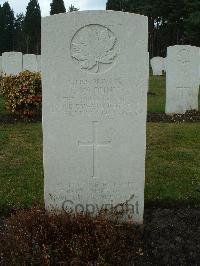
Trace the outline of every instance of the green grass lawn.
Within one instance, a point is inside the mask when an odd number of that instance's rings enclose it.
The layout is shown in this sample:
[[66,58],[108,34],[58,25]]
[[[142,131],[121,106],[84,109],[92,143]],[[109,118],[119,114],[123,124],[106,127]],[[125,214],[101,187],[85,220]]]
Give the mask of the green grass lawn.
[[[184,203],[192,204],[200,202],[200,123],[188,124],[180,124],[148,123],[147,138],[146,178],[146,192],[145,190],[146,203],[157,203],[166,205]],[[43,201],[43,178],[42,155],[42,136],[41,123],[35,124],[19,124],[13,125],[0,125],[0,184],[0,210],[5,211],[15,208],[22,207],[28,207],[34,204],[40,205]]]
[[148,123],[147,140],[146,172],[146,202],[157,202],[166,204],[193,203],[200,203],[200,127],[200,123],[171,124],[163,123]]
[[41,202],[43,195],[43,178],[42,155],[42,137],[41,124],[27,124],[8,125],[0,125],[0,200],[0,210],[12,209],[14,208],[31,206],[33,204]]
[[151,95],[149,95],[148,98],[148,112],[165,112],[165,76],[150,76],[149,83],[149,92],[153,94]]

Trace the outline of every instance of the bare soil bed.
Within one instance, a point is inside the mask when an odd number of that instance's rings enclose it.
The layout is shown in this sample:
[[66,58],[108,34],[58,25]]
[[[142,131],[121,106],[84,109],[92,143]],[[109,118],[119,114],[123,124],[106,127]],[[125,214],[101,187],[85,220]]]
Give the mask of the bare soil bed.
[[[192,122],[192,123],[196,122],[200,122],[200,111],[191,110],[193,111],[188,111],[184,114],[180,114],[168,115],[164,113],[154,112],[148,112],[147,117],[147,122],[158,122],[173,123],[177,123]],[[36,117],[32,118],[22,118],[15,116],[7,114],[6,115],[4,114],[5,115],[0,115],[0,123],[3,124],[10,124],[20,122],[26,122],[30,123],[41,122],[42,120],[41,116]]]
[[150,208],[145,210],[145,220],[143,232],[141,233],[143,245],[143,256],[140,256],[140,258],[135,265],[192,265],[200,265],[200,209],[186,208],[163,209],[159,208]]
[[157,112],[152,113],[148,112],[147,117],[147,122],[158,122],[175,123],[192,122],[200,122],[200,112],[198,111],[192,110],[194,111],[188,111],[184,114],[180,114],[168,115],[164,113],[155,113]]

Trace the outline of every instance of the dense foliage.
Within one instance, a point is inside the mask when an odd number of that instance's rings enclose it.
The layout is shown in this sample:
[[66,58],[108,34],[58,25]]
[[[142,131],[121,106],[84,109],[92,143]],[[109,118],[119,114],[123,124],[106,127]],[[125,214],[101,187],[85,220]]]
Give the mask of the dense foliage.
[[4,96],[5,100],[5,104],[6,110],[10,113],[14,115],[18,115],[22,117],[34,117],[41,114],[42,93],[41,76],[39,73],[33,73],[26,71],[17,75],[13,75],[5,76],[0,79],[0,93]]
[[51,9],[50,10],[50,15],[52,15],[62,13],[66,13],[66,10],[65,5],[63,0],[52,0],[52,3],[50,5]]
[[40,54],[41,38],[41,13],[39,4],[37,0],[30,0],[30,1],[27,7],[26,14],[24,21],[24,30],[26,46],[26,53],[30,53],[30,50],[32,53],[39,54]]
[[149,45],[150,57],[161,55],[162,56],[166,56],[166,48],[171,45],[180,44],[189,44],[193,45],[200,46],[200,0],[167,0],[169,1],[161,0],[108,0],[107,2],[106,9],[113,10],[131,12],[142,14],[148,16],[149,20]]
[[39,4],[37,0],[30,0],[28,4],[25,16],[22,13],[15,16],[13,11],[10,6],[8,2],[6,2],[1,6],[0,4],[0,54],[4,52],[13,51],[19,51],[25,53],[31,53],[40,54],[41,38],[41,13]]
[[[13,11],[8,2],[5,2],[2,6],[0,3],[0,56],[4,52],[14,51],[18,51],[23,53],[27,53],[40,54],[41,52],[41,13],[40,6],[38,0],[29,0],[25,14],[21,13],[15,15]],[[51,8],[50,13],[51,15],[59,13],[66,13],[65,5],[63,0],[53,0],[49,7]],[[79,10],[71,4],[68,11],[70,12]]]
[[69,12],[79,11],[80,10],[73,5],[70,5],[68,11]]
[[16,32],[15,25],[15,21],[14,12],[12,11],[8,2],[6,2],[1,6],[0,4],[0,53],[3,51],[9,51],[14,50],[15,47],[14,42],[14,37]]
[[[200,46],[200,0],[167,0],[169,1],[161,0],[107,0],[106,10],[107,9],[137,13],[147,15],[149,19],[149,47],[150,57],[157,56],[166,56],[166,48],[171,45],[180,44],[188,44]],[[5,2],[0,8],[0,54],[7,51],[20,51],[24,53],[31,53],[40,54],[41,39],[41,14],[38,0],[29,0],[29,3],[27,7],[26,14],[19,14],[15,15],[8,2]],[[66,13],[65,5],[63,0],[52,0],[50,7],[50,14]],[[68,11],[77,11],[78,9],[71,4]]]

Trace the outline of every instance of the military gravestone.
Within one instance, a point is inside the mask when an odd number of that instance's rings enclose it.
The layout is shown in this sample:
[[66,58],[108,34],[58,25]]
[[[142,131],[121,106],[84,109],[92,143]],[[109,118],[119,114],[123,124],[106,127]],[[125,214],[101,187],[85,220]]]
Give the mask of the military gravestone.
[[123,211],[124,218],[139,223],[143,222],[145,162],[146,132],[146,101],[148,78],[148,56],[147,47],[148,39],[147,18],[140,15],[109,11],[87,11],[56,15],[44,18],[42,22],[42,64],[43,86],[43,126],[44,148],[45,198],[46,210],[57,210],[88,211],[95,214],[102,209],[109,209],[115,211]]
[[22,57],[22,53],[20,52],[6,52],[2,54],[2,69],[5,74],[10,75],[16,75],[22,72],[22,66],[23,62]]
[[23,68],[24,72],[26,70],[33,72],[37,72],[38,70],[37,59],[36,55],[32,54],[26,54],[24,55],[23,56]]
[[166,108],[165,106],[166,113],[176,113],[180,114],[184,113],[188,110],[198,110],[198,104],[199,82],[198,70],[199,62],[199,48],[194,46],[186,45],[176,45],[174,46],[168,47],[167,52],[166,82]]
[[164,69],[165,71],[164,62],[164,58],[160,57],[153,57],[150,61],[153,73],[153,75],[158,75],[158,76],[163,74]]

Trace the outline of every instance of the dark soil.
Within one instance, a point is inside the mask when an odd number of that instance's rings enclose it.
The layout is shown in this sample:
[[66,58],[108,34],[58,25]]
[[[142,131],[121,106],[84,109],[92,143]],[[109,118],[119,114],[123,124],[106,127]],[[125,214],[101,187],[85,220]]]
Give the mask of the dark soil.
[[[149,207],[145,209],[144,220],[144,225],[135,228],[132,234],[135,234],[137,241],[130,242],[130,235],[131,231],[127,227],[127,233],[118,236],[118,241],[117,245],[120,246],[122,239],[127,239],[127,244],[131,246],[134,245],[139,251],[132,255],[131,264],[123,263],[120,264],[114,263],[99,264],[103,266],[106,265],[120,266],[127,265],[154,265],[152,266],[161,265],[169,265],[180,266],[184,265],[191,266],[200,265],[200,209],[190,208],[167,208]],[[97,265],[95,264],[80,263],[76,264],[65,264],[64,260],[62,265]],[[106,241],[112,241],[111,235]],[[36,221],[34,227],[39,226]],[[120,252],[119,256],[123,255]],[[40,230],[46,230],[41,228]],[[107,250],[108,254],[109,250]]]
[[39,116],[32,118],[23,118],[21,117],[8,114],[0,115],[0,124],[14,124],[19,122],[32,123],[41,122],[42,120],[41,116]]
[[200,265],[200,209],[183,208],[177,209],[166,209],[153,208],[149,209],[146,209],[144,217],[144,228],[142,233],[143,247],[143,255],[140,256],[140,258],[135,265],[177,265],[175,266],[184,265]]
[[[160,113],[154,112],[155,113],[148,112],[147,117],[147,122],[160,122],[173,123],[177,123],[192,122],[192,123],[196,122],[200,122],[200,111],[196,111],[194,110],[192,111],[188,111],[184,114],[180,114],[168,115],[164,113]],[[41,122],[42,120],[41,116],[36,117],[32,118],[23,118],[7,114],[8,115],[0,115],[0,124],[12,124],[20,122],[31,123]]]
[[191,110],[193,111],[188,111],[184,114],[178,114],[168,115],[164,113],[148,113],[147,116],[147,122],[158,122],[175,123],[192,122],[200,122],[200,111]]
[[156,96],[156,93],[150,92],[149,90],[148,95],[149,96]]

